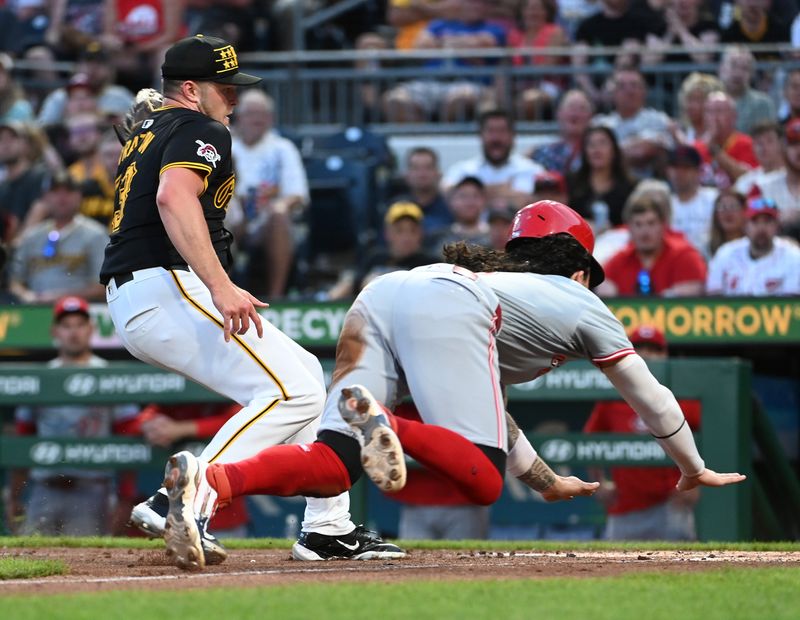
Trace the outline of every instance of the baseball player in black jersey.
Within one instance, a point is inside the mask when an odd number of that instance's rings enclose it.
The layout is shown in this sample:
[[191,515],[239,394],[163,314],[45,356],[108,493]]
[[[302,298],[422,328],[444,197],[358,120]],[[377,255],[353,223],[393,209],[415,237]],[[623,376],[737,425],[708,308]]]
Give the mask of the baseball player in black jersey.
[[[260,78],[240,72],[235,48],[222,39],[199,35],[178,41],[167,51],[162,69],[164,99],[158,107],[151,106],[126,133],[115,184],[115,207],[110,238],[100,276],[105,286],[111,317],[126,348],[140,360],[178,372],[243,405],[242,410],[227,422],[202,453],[205,460],[223,463],[249,458],[271,444],[313,442],[325,398],[323,372],[317,359],[259,316],[256,309],[267,305],[229,280],[231,234],[222,225],[235,184],[228,119],[237,102],[237,87],[258,84]],[[313,550],[297,542],[292,554],[299,559],[403,557],[404,551],[349,521],[349,498],[346,493],[330,499],[308,498],[302,531],[315,533]],[[200,536],[204,557],[174,557],[177,565],[192,568],[225,560],[226,552],[201,522],[188,534],[167,519],[168,502],[163,490],[133,509],[131,522],[152,535],[161,536],[167,528],[168,553],[170,536]]]

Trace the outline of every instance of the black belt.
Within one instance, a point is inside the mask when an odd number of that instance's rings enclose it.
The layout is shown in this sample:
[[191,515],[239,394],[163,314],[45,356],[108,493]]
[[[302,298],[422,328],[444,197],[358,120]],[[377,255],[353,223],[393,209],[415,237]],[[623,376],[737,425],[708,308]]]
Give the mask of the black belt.
[[[116,286],[118,288],[134,279],[133,272],[126,272],[112,275]],[[168,270],[172,270],[189,271],[189,267],[186,265],[173,265],[164,267],[164,268]]]

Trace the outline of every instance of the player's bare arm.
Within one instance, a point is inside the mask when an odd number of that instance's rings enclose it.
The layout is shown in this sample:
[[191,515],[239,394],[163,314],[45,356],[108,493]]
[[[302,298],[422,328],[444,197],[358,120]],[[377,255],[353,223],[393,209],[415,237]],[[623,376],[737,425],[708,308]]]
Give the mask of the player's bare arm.
[[[549,502],[571,499],[578,495],[591,496],[598,488],[600,483],[594,482],[588,483],[574,476],[564,477],[557,475],[542,458],[534,450],[510,414],[506,413],[508,432],[509,456],[508,471],[525,484],[540,493],[545,500]],[[530,462],[531,457],[534,461],[528,466],[519,464]]]
[[225,341],[229,341],[231,334],[244,334],[249,328],[252,319],[259,337],[263,335],[262,325],[256,307],[267,306],[247,292],[234,285],[223,268],[213,248],[198,196],[203,192],[203,179],[191,169],[176,167],[164,171],[161,176],[156,200],[164,226],[171,241],[183,258],[211,292],[215,305],[223,317]]
[[685,491],[700,486],[723,486],[744,481],[746,476],[736,473],[718,473],[706,467],[697,450],[692,433],[672,392],[656,380],[641,357],[633,354],[622,358],[600,364],[600,367],[620,394],[642,419],[661,446],[678,466],[682,474],[677,486],[678,490]]

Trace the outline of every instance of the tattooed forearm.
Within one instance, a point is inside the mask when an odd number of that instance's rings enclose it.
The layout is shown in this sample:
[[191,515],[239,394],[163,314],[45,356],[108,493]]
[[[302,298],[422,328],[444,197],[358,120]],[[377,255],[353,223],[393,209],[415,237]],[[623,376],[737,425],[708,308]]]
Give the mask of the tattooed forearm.
[[541,457],[537,457],[530,469],[525,473],[517,477],[527,485],[540,493],[550,488],[556,482],[556,476],[552,469],[543,461]]
[[508,449],[511,450],[516,443],[518,438],[521,431],[513,418],[506,412],[506,416],[508,432]]

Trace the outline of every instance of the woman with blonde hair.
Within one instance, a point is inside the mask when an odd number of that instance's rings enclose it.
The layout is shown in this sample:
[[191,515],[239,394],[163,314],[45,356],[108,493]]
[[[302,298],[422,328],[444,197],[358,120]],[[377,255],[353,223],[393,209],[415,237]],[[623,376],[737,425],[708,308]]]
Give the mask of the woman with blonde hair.
[[28,122],[34,119],[33,108],[25,96],[24,91],[12,75],[13,67],[13,60],[7,53],[0,53],[0,123],[5,123],[11,121],[17,121]]
[[673,135],[676,141],[689,144],[702,139],[706,131],[704,116],[704,107],[706,99],[711,93],[724,90],[722,82],[714,75],[697,72],[693,72],[682,81],[678,96],[680,124],[675,124],[672,128]]

